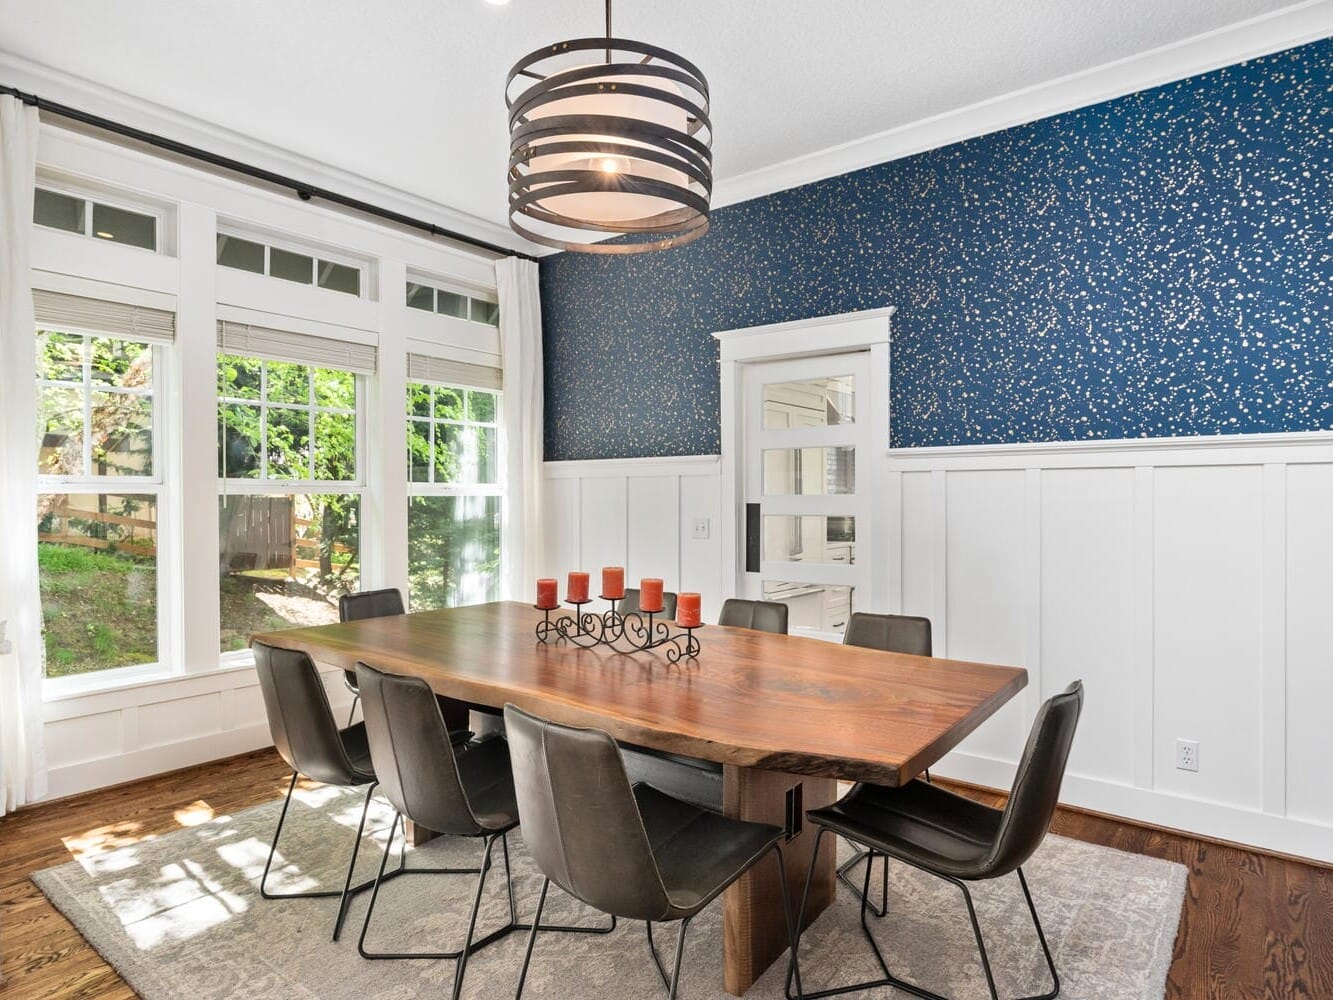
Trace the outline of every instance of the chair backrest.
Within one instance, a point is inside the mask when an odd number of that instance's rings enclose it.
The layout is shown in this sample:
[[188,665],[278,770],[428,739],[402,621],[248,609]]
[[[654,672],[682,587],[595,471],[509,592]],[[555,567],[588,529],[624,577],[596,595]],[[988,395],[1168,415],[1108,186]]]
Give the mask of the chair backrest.
[[389,674],[358,661],[356,672],[370,753],[382,792],[402,815],[437,833],[455,835],[478,835],[482,830],[466,797],[448,731],[435,694],[423,679]]
[[610,735],[598,730],[567,727],[535,717],[510,704],[505,706],[505,721],[514,773],[516,796],[525,845],[541,872],[574,897],[600,910],[627,919],[657,920],[669,913],[670,901],[663,885],[619,750]]
[[[627,588],[624,597],[617,606],[620,614],[642,613],[640,605],[640,590],[635,588]],[[663,592],[663,611],[654,615],[659,615],[665,620],[674,620],[677,612],[677,594],[673,592]]]
[[348,757],[328,700],[327,693],[316,665],[306,653],[255,642],[253,646],[256,668],[272,737],[279,753],[292,769],[314,780],[329,784],[344,785],[357,783],[357,773]]
[[924,617],[856,612],[851,615],[843,639],[844,644],[887,651],[923,656],[932,656],[931,621]]
[[1026,745],[992,850],[984,863],[987,876],[992,877],[1006,874],[1022,865],[1039,846],[1049,827],[1056,807],[1068,757],[1083,704],[1083,684],[1076,680],[1062,693],[1047,700],[1039,710]]
[[724,602],[718,620],[719,625],[739,627],[774,633],[788,634],[789,607],[785,603],[738,599],[732,598]]
[[396,588],[382,589],[342,595],[339,600],[339,620],[343,622],[405,614],[405,607],[401,591]]

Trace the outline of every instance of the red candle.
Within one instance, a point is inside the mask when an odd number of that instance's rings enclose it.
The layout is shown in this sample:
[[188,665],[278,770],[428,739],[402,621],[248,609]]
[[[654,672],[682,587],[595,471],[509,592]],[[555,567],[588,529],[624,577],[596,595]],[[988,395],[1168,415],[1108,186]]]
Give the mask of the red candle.
[[602,590],[601,597],[609,599],[622,599],[625,594],[625,571],[623,567],[604,567],[602,571]]
[[558,580],[549,578],[542,578],[537,580],[537,609],[550,610],[558,607],[558,599],[557,594]]
[[663,589],[664,585],[662,579],[645,578],[640,581],[640,611],[656,613],[663,611]]
[[681,592],[678,597],[677,624],[683,628],[693,628],[701,625],[701,595],[697,593]]
[[568,575],[566,600],[571,603],[581,603],[588,601],[589,587],[589,574],[585,572],[570,572]]

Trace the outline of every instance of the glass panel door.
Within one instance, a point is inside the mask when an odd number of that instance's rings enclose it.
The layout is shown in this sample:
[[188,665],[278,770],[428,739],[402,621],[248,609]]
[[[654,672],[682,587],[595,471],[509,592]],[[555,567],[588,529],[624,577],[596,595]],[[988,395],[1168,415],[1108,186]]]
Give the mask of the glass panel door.
[[857,555],[868,551],[869,499],[864,485],[858,490],[857,458],[871,440],[870,427],[858,412],[858,392],[869,392],[869,356],[868,352],[748,365],[745,374],[744,494],[747,505],[747,528],[737,592],[744,596],[787,603],[792,632],[841,634],[856,603],[857,591],[867,587],[866,564]]

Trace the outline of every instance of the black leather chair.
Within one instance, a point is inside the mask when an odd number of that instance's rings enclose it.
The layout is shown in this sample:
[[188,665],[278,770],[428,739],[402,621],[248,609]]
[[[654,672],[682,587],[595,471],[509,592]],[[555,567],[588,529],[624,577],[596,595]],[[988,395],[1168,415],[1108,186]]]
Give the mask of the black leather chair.
[[[857,612],[850,616],[842,644],[928,657],[933,655],[931,622],[927,617]],[[858,850],[838,868],[838,877],[853,894],[860,895],[863,889],[852,881],[850,871],[864,859],[868,870],[873,867],[875,856],[873,851]],[[886,859],[882,874],[882,899],[879,908],[870,903],[870,911],[882,919],[887,913],[888,879],[888,865]],[[931,781],[928,768],[925,772],[925,781]]]
[[[915,780],[898,789],[860,783],[835,804],[806,814],[819,828],[812,848],[817,853],[823,834],[832,831],[866,847],[949,881],[961,890],[966,904],[992,999],[999,999],[977,916],[966,883],[997,878],[1016,871],[1052,978],[1052,990],[1029,1000],[1050,1000],[1059,994],[1059,978],[1021,867],[1041,844],[1052,820],[1083,701],[1083,685],[1076,681],[1061,694],[1050,699],[1039,709],[1004,810],[994,809],[931,784]],[[861,925],[884,975],[881,979],[806,994],[813,998],[889,986],[932,1000],[945,1000],[937,994],[893,976],[865,921],[870,875],[868,868],[863,889]],[[802,901],[802,915],[811,884],[807,879]],[[788,972],[789,995],[794,965]]]
[[[622,614],[642,614],[640,603],[640,590],[635,588],[627,588],[624,597],[617,606],[617,610]],[[656,618],[665,621],[674,620],[677,612],[677,594],[673,592],[663,592],[663,611],[654,613]]]
[[[404,601],[400,590],[395,587],[343,595],[339,599],[340,622],[345,622],[402,615],[406,613]],[[441,697],[440,706],[451,732],[451,739],[455,747],[463,749],[475,734],[469,728],[469,709],[479,707]],[[353,693],[354,698],[348,720],[349,726],[354,717],[360,696],[356,672],[344,671],[346,687]],[[497,710],[486,710],[498,715]]]
[[[341,898],[332,939],[339,939],[351,895],[370,887],[370,881],[352,888],[351,883],[375,780],[364,724],[356,724],[340,731],[332,714],[325,687],[316,666],[306,653],[254,642],[253,647],[257,673],[271,733],[278,752],[293,771],[260,884],[263,899],[316,898]],[[267,881],[297,780],[300,775],[328,785],[367,788],[360,824],[353,844],[343,890],[274,893],[267,890]]]
[[737,627],[782,634],[788,634],[789,607],[785,603],[739,599],[732,598],[724,601],[718,620],[718,625]]
[[[387,674],[363,663],[357,663],[357,678],[362,697],[370,756],[382,777],[380,789],[396,809],[358,943],[359,954],[368,959],[451,959],[457,962],[452,997],[459,998],[469,955],[512,932],[530,927],[517,921],[506,834],[519,824],[507,742],[498,738],[479,742],[465,753],[457,754],[434,693],[424,679]],[[476,874],[478,878],[463,949],[449,952],[370,952],[365,944],[381,885],[389,876],[401,874]],[[406,848],[405,820],[411,820],[438,834],[480,839],[484,846],[479,868],[410,869],[401,861],[397,870],[386,875],[387,864],[400,822],[404,827],[404,852]],[[496,841],[502,846],[509,906],[509,923],[479,939],[473,940],[481,900]],[[605,928],[549,927],[545,930],[608,934],[616,925]]]
[[[400,615],[407,613],[401,591],[397,588],[387,588],[341,595],[339,599],[339,621],[344,622]],[[359,697],[356,672],[344,670],[345,684],[354,697],[348,720],[349,726],[354,717]]]
[[[622,918],[647,921],[648,944],[658,972],[672,999],[677,997],[686,932],[690,921],[737,879],[772,852],[777,855],[789,939],[795,941],[781,846],[785,831],[780,827],[726,818],[664,794],[644,784],[631,785],[613,738],[603,731],[562,726],[529,714],[510,704],[505,707],[506,728],[510,742],[518,807],[527,849],[545,877],[534,923],[539,922],[551,881],[592,907]],[[669,978],[652,941],[652,922],[680,922],[673,972]],[[535,926],[528,941],[516,995],[520,999],[537,934]]]

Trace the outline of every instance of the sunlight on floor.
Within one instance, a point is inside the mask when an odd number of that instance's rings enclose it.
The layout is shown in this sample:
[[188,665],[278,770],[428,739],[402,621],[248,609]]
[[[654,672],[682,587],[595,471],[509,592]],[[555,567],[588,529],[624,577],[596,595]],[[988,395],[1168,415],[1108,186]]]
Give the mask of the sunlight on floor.
[[195,802],[175,811],[173,815],[176,822],[183,827],[195,827],[214,819],[214,809],[202,800],[196,800]]

